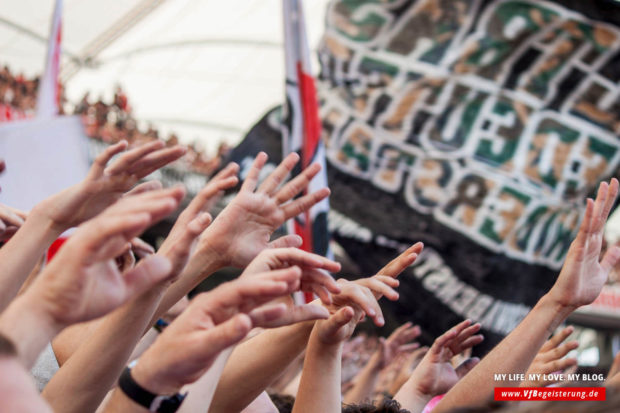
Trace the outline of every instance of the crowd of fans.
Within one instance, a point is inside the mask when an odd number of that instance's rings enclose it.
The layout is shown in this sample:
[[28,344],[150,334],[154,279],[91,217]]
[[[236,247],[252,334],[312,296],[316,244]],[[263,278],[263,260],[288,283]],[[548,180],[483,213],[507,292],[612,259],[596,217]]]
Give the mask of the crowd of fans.
[[[601,258],[604,225],[617,196],[619,184],[616,179],[601,183],[595,200],[588,199],[585,215],[556,282],[512,333],[481,359],[471,357],[471,349],[483,341],[479,324],[467,319],[435,339],[430,347],[418,347],[419,327],[407,322],[385,339],[353,333],[365,318],[378,326],[384,325],[381,300],[398,300],[399,274],[416,261],[425,246],[416,242],[375,274],[350,281],[331,277],[342,269],[336,261],[300,250],[301,239],[294,234],[271,240],[272,234],[286,222],[329,196],[327,187],[301,196],[321,167],[315,163],[287,181],[300,156],[291,153],[269,175],[258,181],[268,156],[258,153],[236,196],[214,219],[208,212],[222,192],[237,185],[239,166],[233,163],[219,171],[181,212],[169,234],[157,251],[137,238],[144,230],[173,213],[186,195],[184,187],[163,188],[157,180],[138,183],[153,172],[183,157],[187,149],[156,140],[131,144],[122,139],[99,154],[85,180],[40,202],[28,214],[0,204],[0,335],[0,394],[3,412],[257,412],[376,412],[523,411],[523,405],[489,405],[495,387],[552,385],[557,379],[543,375],[575,367],[576,360],[565,357],[578,343],[567,340],[573,328],[560,328],[572,311],[595,300],[620,257],[620,248],[612,245]],[[188,300],[188,293],[215,271],[228,266],[242,268],[241,276]],[[49,262],[42,260],[51,243],[69,228],[77,228]],[[308,304],[295,304],[290,296],[297,291],[313,292],[318,299]],[[620,383],[620,357],[609,372],[606,384],[610,389]],[[564,404],[527,405],[527,411],[567,411]],[[611,390],[608,401],[600,406],[618,408],[618,399]],[[20,160],[0,161],[0,172]]]
[[[567,340],[574,329],[562,325],[571,312],[594,301],[620,259],[620,247],[610,246],[601,259],[604,226],[620,189],[617,179],[601,183],[595,200],[588,199],[585,216],[556,282],[514,331],[483,358],[470,357],[472,348],[483,341],[480,324],[467,319],[435,339],[430,347],[415,342],[422,331],[412,323],[402,325],[385,338],[354,332],[366,317],[377,326],[385,325],[380,300],[398,300],[399,274],[414,263],[425,247],[417,242],[372,275],[353,281],[332,278],[341,268],[338,262],[298,249],[302,239],[293,235],[271,240],[276,229],[330,195],[328,188],[305,194],[320,165],[312,165],[286,183],[300,157],[293,153],[259,183],[267,158],[263,152],[256,157],[236,197],[214,218],[208,213],[223,191],[237,186],[239,166],[232,163],[221,169],[188,204],[157,251],[137,236],[178,209],[187,195],[182,185],[165,189],[159,181],[142,181],[157,170],[183,159],[189,168],[207,175],[219,168],[227,148],[221,147],[216,157],[209,159],[193,147],[180,147],[176,135],[162,141],[156,129],[139,130],[125,93],[118,87],[111,104],[84,96],[73,111],[83,117],[88,136],[110,145],[97,157],[84,181],[42,201],[28,213],[0,204],[0,406],[6,412],[126,412],[295,413],[380,412],[407,413],[463,411],[525,411],[522,404],[491,404],[495,387],[557,387],[559,378],[544,375],[576,369],[577,360],[567,356],[579,343]],[[5,66],[0,73],[0,103],[29,116],[35,111],[38,80],[15,76]],[[239,278],[188,299],[189,292],[216,271],[229,266],[243,269]],[[617,356],[604,384],[610,389],[620,385],[620,360]],[[70,228],[77,228],[50,260],[46,254],[51,244]],[[527,411],[569,411],[568,405],[551,402],[540,405],[527,405]],[[314,293],[317,299],[310,304],[294,304],[291,294],[301,291]],[[620,402],[612,389],[604,408],[617,409]],[[0,160],[0,173],[19,159]],[[579,405],[586,411],[593,405]]]
[[[87,92],[77,104],[73,105],[68,104],[63,96],[63,103],[59,108],[72,107],[72,113],[82,116],[87,136],[111,144],[124,140],[132,144],[140,144],[163,139],[168,146],[174,146],[179,144],[179,138],[173,133],[166,138],[162,138],[157,130],[151,125],[144,131],[139,128],[137,120],[132,116],[132,111],[125,93],[119,85],[115,91],[112,103],[105,103],[101,97],[94,102]],[[29,79],[22,75],[14,75],[6,65],[0,72],[0,113],[5,109],[13,111],[8,117],[26,118],[34,115],[36,108],[36,102],[39,77]],[[230,147],[222,141],[219,146],[217,152],[210,156],[197,147],[195,143],[187,145],[187,152],[179,162],[183,168],[208,176],[220,167],[223,159],[227,157]]]

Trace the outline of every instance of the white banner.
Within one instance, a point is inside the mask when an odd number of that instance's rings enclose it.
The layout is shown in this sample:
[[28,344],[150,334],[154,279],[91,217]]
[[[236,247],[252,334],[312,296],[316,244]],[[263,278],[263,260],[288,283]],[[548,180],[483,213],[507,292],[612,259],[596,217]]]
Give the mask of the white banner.
[[6,170],[0,177],[0,202],[26,211],[45,198],[84,179],[89,169],[88,142],[79,117],[75,116],[17,121],[0,125],[0,156],[6,163]]

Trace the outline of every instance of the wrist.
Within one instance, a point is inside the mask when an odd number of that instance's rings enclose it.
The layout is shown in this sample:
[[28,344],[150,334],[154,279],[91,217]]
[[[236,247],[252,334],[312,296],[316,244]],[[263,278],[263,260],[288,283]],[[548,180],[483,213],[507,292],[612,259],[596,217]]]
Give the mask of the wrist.
[[380,350],[376,350],[372,355],[368,361],[367,366],[366,368],[373,371],[380,371],[382,368],[382,358]]
[[553,334],[557,327],[562,324],[565,320],[577,307],[564,303],[553,296],[552,291],[551,291],[542,297],[535,306],[532,311],[543,312],[549,315],[548,333]]
[[46,309],[44,302],[29,290],[24,294],[14,300],[14,301],[0,317],[0,332],[15,344],[19,357],[27,368],[31,367],[40,353],[44,348],[64,327],[61,323],[57,322]]
[[182,385],[167,382],[166,374],[160,374],[150,361],[148,360],[148,356],[145,352],[146,359],[143,355],[140,360],[131,370],[131,375],[135,382],[145,389],[152,393],[159,395],[173,395],[181,391]]
[[411,411],[422,411],[423,409],[435,395],[431,393],[430,388],[420,385],[420,382],[412,375],[402,386],[394,396],[393,398],[399,402],[403,408],[405,408]]
[[414,385],[411,392],[412,397],[418,401],[419,403],[424,405],[428,404],[433,397],[437,396],[437,394],[425,390],[420,386],[414,384]]
[[209,275],[214,272],[225,267],[230,266],[230,260],[225,252],[218,249],[214,244],[210,242],[208,234],[205,233],[203,237],[199,241],[197,248],[191,256],[187,266],[185,270],[203,277]]
[[49,207],[45,205],[46,200],[36,205],[35,205],[28,215],[28,219],[26,221],[30,220],[39,228],[44,228],[46,234],[49,234],[49,236],[53,241],[61,235],[65,231],[70,228],[65,225],[66,224],[59,223],[55,221],[45,212],[49,210]]

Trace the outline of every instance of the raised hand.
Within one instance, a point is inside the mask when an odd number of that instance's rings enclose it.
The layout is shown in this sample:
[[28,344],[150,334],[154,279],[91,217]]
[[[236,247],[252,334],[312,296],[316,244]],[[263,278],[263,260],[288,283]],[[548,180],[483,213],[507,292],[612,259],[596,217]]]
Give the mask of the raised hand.
[[261,151],[256,158],[238,194],[233,200],[217,217],[201,238],[199,249],[204,251],[211,250],[217,252],[223,264],[238,267],[244,267],[260,252],[269,247],[298,247],[302,242],[296,234],[270,242],[271,234],[287,220],[300,214],[329,195],[329,189],[325,188],[293,200],[295,196],[307,188],[311,180],[320,171],[320,165],[314,163],[289,182],[278,188],[299,160],[299,156],[293,153],[286,157],[281,163],[264,181],[257,189],[259,176],[267,160],[267,155]]
[[181,147],[164,148],[164,143],[159,141],[153,142],[133,149],[126,152],[110,165],[107,165],[113,156],[127,149],[127,141],[122,141],[107,148],[96,158],[86,178],[79,183],[57,194],[53,195],[40,203],[34,208],[38,213],[49,218],[54,226],[60,230],[76,226],[93,217],[118,200],[140,180],[161,167],[179,158],[185,153],[185,149]]
[[179,188],[155,191],[126,198],[106,210],[96,218],[82,225],[63,246],[41,275],[33,284],[28,293],[42,300],[47,307],[47,312],[57,324],[64,325],[90,320],[105,314],[168,276],[171,270],[170,262],[164,258],[155,256],[145,259],[137,266],[122,274],[119,270],[115,258],[125,250],[129,242],[149,226],[162,219],[176,209],[184,195],[184,190]]
[[196,240],[204,231],[211,222],[212,218],[208,212],[223,191],[235,186],[238,181],[236,175],[238,168],[237,164],[231,163],[210,180],[204,188],[200,191],[179,216],[170,232],[157,253],[169,259],[173,266],[171,282],[179,276],[186,265],[190,256]]
[[428,346],[424,346],[416,349],[406,356],[405,360],[395,377],[390,386],[389,393],[392,394],[396,394],[407,380],[411,377],[411,375],[415,369],[419,364],[429,350]]
[[419,347],[419,343],[411,343],[411,341],[418,337],[421,332],[419,326],[413,326],[412,322],[407,322],[392,332],[392,333],[387,339],[381,338],[379,351],[380,359],[380,368],[382,369],[386,367],[400,354],[409,352]]
[[133,378],[152,392],[163,394],[171,394],[176,392],[184,385],[193,382],[203,375],[221,351],[237,343],[245,337],[252,327],[260,324],[266,314],[254,311],[262,304],[290,293],[294,287],[299,285],[301,273],[300,268],[292,267],[287,269],[267,272],[248,279],[240,279],[223,284],[211,291],[195,297],[187,309],[170,324],[151,347],[142,355],[138,364],[132,371]]
[[[468,359],[455,369],[450,362],[454,356],[484,341],[482,335],[477,334],[480,329],[480,324],[471,325],[471,321],[465,320],[436,339],[431,347],[414,371],[409,380],[413,385],[414,392],[428,396],[434,396],[445,393],[455,385],[457,381],[473,368],[477,363],[479,359]],[[408,386],[404,386],[394,398],[398,400],[402,390],[409,391]]]
[[[551,338],[543,345],[533,361],[525,375],[525,380],[521,383],[520,387],[541,387],[556,383],[560,380],[545,379],[544,376],[555,372],[562,371],[572,366],[576,366],[578,361],[574,358],[564,358],[569,352],[578,348],[578,342],[574,341],[564,342],[574,330],[573,326],[568,326]],[[537,374],[540,375],[540,379],[529,379]]]
[[389,276],[393,278],[397,277],[408,267],[414,263],[417,258],[424,248],[424,244],[422,242],[418,242],[413,245],[400,254],[380,270],[377,273],[377,274]]
[[279,303],[275,304],[268,303],[261,308],[254,311],[254,315],[257,321],[260,319],[260,326],[263,328],[275,328],[287,326],[306,321],[325,319],[329,318],[329,311],[322,306],[310,304],[296,305],[290,296],[279,299]]
[[609,184],[601,182],[595,202],[588,198],[585,214],[576,239],[572,242],[560,274],[556,282],[549,293],[549,297],[557,303],[565,307],[573,309],[592,303],[598,296],[612,269],[620,259],[620,248],[614,246],[610,247],[601,261],[600,257],[603,241],[604,226],[618,193],[618,180],[614,178]]
[[399,281],[390,277],[380,276],[373,277],[351,281],[344,279],[339,279],[337,282],[341,290],[339,294],[332,296],[332,304],[326,306],[332,315],[345,306],[350,306],[359,313],[363,317],[365,315],[373,319],[374,323],[378,326],[382,326],[386,323],[376,297],[385,294],[387,298],[394,300],[398,299],[398,293],[393,289],[399,285]]
[[272,270],[285,268],[295,265],[299,266],[302,270],[302,275],[300,287],[302,291],[311,291],[317,294],[325,304],[329,304],[331,301],[330,292],[335,294],[340,293],[340,288],[336,282],[326,271],[337,272],[340,270],[340,264],[324,257],[294,248],[274,248],[264,250],[255,257],[248,265],[240,277],[250,277],[254,274]]

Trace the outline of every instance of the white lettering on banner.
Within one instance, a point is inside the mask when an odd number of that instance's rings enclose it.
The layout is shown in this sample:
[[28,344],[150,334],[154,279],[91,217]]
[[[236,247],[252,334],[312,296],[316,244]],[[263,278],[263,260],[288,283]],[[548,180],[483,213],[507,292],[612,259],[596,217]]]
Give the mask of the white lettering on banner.
[[[320,55],[325,79],[319,90],[322,103],[321,114],[325,127],[328,159],[333,166],[388,193],[402,193],[407,205],[495,252],[523,261],[559,269],[578,226],[584,197],[599,180],[612,175],[620,166],[620,87],[600,71],[620,49],[620,29],[609,24],[592,21],[553,2],[532,0],[479,2],[459,0],[435,0],[432,14],[419,2],[402,12],[397,23],[387,11],[396,8],[397,4],[377,4],[337,1],[328,11],[328,27]],[[432,27],[454,27],[441,36],[426,25],[414,25],[425,19],[436,19]],[[442,292],[444,299],[464,287],[451,281]],[[370,23],[356,19],[359,14],[372,16],[378,27],[371,30]],[[506,308],[497,311],[510,319],[520,311]],[[484,10],[473,23],[474,10],[484,4]],[[457,304],[467,308],[470,293]],[[514,75],[515,66],[524,68]]]
[[[473,287],[458,279],[450,268],[444,262],[440,255],[427,245],[410,270],[412,275],[420,281],[425,290],[431,293],[458,315],[481,323],[484,328],[498,334],[504,335],[512,331],[525,316],[529,312],[530,308],[521,304],[511,303],[496,299],[479,291]],[[374,235],[370,229],[362,226],[353,220],[331,209],[329,213],[329,232],[336,232],[342,236],[366,243],[373,243],[394,248],[398,251],[403,251],[409,246],[381,235]]]
[[468,318],[481,323],[483,328],[502,335],[508,334],[519,324],[529,311],[529,307],[516,303],[511,303],[496,299],[475,289],[457,278],[452,271],[443,261],[440,255],[429,247],[426,247],[412,268],[413,275],[420,280],[423,287],[462,318]]

